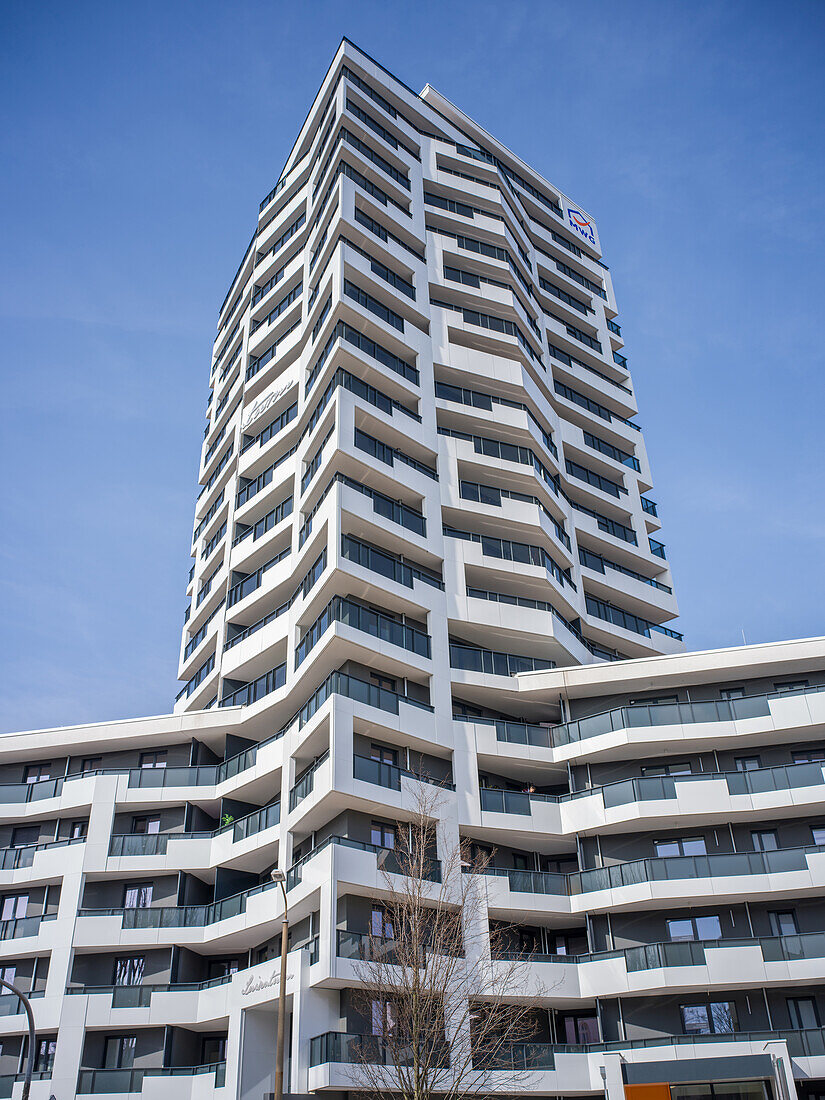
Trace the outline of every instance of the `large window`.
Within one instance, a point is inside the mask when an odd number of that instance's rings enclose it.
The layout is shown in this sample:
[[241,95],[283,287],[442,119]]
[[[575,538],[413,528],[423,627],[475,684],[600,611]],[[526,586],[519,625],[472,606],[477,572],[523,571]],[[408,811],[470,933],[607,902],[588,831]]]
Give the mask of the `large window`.
[[57,1042],[56,1038],[42,1038],[37,1041],[35,1052],[35,1062],[34,1066],[35,1072],[46,1072],[51,1070],[53,1066]]
[[24,770],[24,782],[27,784],[35,783],[50,777],[50,773],[51,763],[37,763],[35,764],[27,765]]
[[396,827],[393,825],[378,821],[372,821],[371,825],[370,840],[372,844],[382,848],[395,849],[397,840]]
[[110,1036],[105,1039],[103,1055],[103,1069],[129,1069],[133,1066],[135,1054],[136,1039],[135,1035],[122,1035],[120,1036]]
[[698,855],[706,855],[706,845],[704,837],[697,836],[693,837],[675,838],[654,841],[654,849],[657,857],[689,856]]
[[138,816],[133,818],[132,827],[132,833],[145,835],[148,834],[156,834],[160,832],[160,817]]
[[394,1031],[396,1021],[394,1004],[385,998],[374,998],[371,1003],[371,1031],[374,1036],[385,1037],[389,1035]]
[[692,765],[690,761],[684,761],[659,764],[644,765],[641,770],[642,776],[676,776],[692,774]]
[[373,743],[370,749],[370,759],[392,766],[398,766],[398,751]]
[[227,958],[225,959],[213,959],[209,961],[208,968],[208,978],[209,980],[222,978],[236,974],[240,968],[240,964],[238,958]]
[[226,1060],[226,1050],[227,1040],[225,1036],[207,1036],[202,1039],[201,1046],[201,1064],[207,1065]]
[[35,825],[29,826],[20,826],[13,829],[10,846],[15,848],[25,846],[37,844],[40,837],[40,826]]
[[793,910],[787,910],[785,911],[777,911],[769,913],[771,932],[772,936],[786,936],[798,934],[798,927],[795,914]]
[[11,895],[5,896],[0,904],[0,920],[4,921],[26,917],[29,899],[27,894]]
[[723,1001],[704,1004],[680,1006],[684,1034],[714,1034],[731,1033],[737,1030],[736,1005],[732,1002]]
[[141,955],[134,956],[123,956],[115,959],[113,975],[113,985],[118,986],[136,986],[142,984],[145,967],[145,957]]
[[805,749],[793,751],[792,756],[793,763],[825,762],[825,746],[813,746]]
[[571,1014],[563,1018],[565,1037],[565,1042],[570,1045],[580,1045],[600,1043],[599,1025],[597,1016],[589,1014],[585,1015]]
[[394,932],[392,922],[388,917],[385,908],[379,905],[373,905],[371,912],[370,929],[371,935],[383,939],[390,939],[394,937]]
[[820,1027],[820,1019],[815,999],[811,997],[802,997],[798,998],[789,998],[787,1002],[791,1026],[795,1029],[812,1029]]
[[761,763],[759,756],[752,756],[736,757],[735,762],[736,770],[740,772],[747,772],[760,769]]
[[124,895],[123,908],[127,909],[144,908],[151,906],[153,894],[153,885],[150,883],[135,883],[137,884],[127,885],[124,889]]
[[166,750],[158,750],[154,751],[146,752],[140,754],[140,769],[159,768],[165,768],[167,763],[167,754]]
[[669,939],[674,942],[701,940],[716,940],[721,938],[721,923],[718,915],[709,914],[709,915],[671,919],[667,921],[667,928]]

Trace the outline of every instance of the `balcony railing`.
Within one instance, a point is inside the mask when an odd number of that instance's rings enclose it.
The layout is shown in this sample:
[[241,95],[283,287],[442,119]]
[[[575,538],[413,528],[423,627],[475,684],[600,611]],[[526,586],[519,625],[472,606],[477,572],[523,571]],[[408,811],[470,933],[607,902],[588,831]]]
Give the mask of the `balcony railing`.
[[823,852],[823,847],[812,845],[764,852],[746,852],[693,856],[654,857],[576,872],[570,874],[489,867],[481,873],[507,879],[510,891],[571,896],[663,881],[683,881],[712,878],[718,882],[722,878],[785,873],[809,870],[807,854]]
[[39,935],[42,923],[55,920],[57,914],[45,914],[41,915],[13,918],[0,921],[0,940],[16,939],[20,937],[35,936]]
[[537,1043],[516,1043],[504,1044],[489,1056],[479,1060],[473,1059],[474,1068],[477,1064],[490,1069],[523,1071],[528,1070],[540,1070],[551,1071],[555,1069],[555,1050],[552,1044],[535,1042]]
[[[771,713],[769,700],[787,696],[792,693],[775,692],[727,700],[714,700],[690,703],[655,704],[625,707],[603,712],[556,726],[544,726],[472,716],[455,716],[455,720],[473,722],[495,726],[498,741],[547,747],[558,747],[608,733],[646,727],[747,720],[758,717],[768,717]],[[801,688],[793,694],[816,693],[825,689],[825,685]],[[736,783],[747,783],[745,777]]]
[[[766,1042],[785,1041],[791,1058],[825,1056],[825,1027],[812,1029],[763,1031],[740,1031],[711,1034],[664,1035],[646,1038],[577,1045],[563,1044],[523,1044],[527,1048],[534,1048],[537,1057],[543,1057],[547,1064],[530,1067],[550,1069],[549,1059],[565,1054],[579,1054],[593,1052],[619,1052],[638,1049],[702,1046],[706,1044],[752,1044],[762,1051]],[[348,1033],[331,1032],[312,1038],[310,1046],[310,1066],[332,1062],[364,1062],[359,1050],[359,1041],[382,1041],[371,1036],[359,1036]]]
[[[376,1036],[361,1034],[334,1032],[328,1032],[310,1040],[310,1067],[330,1062],[350,1064],[411,1065],[413,1061],[413,1043],[405,1044],[396,1040],[391,1042]],[[449,1065],[449,1048],[446,1041],[443,1048],[443,1060],[440,1064],[446,1069]],[[428,1062],[432,1065],[432,1056],[429,1052],[426,1057]]]
[[391,616],[377,611],[351,599],[337,596],[332,599],[324,610],[307,630],[296,647],[295,657],[296,669],[333,623],[337,622],[368,634],[382,641],[402,648],[426,658],[431,658],[430,636],[421,630],[414,628]]
[[529,816],[531,812],[531,799],[538,796],[525,792],[481,787],[479,791],[481,809],[485,811]]
[[421,782],[425,782],[451,790],[456,788],[451,780],[442,780],[431,776],[423,772],[419,773],[357,754],[353,754],[353,770],[354,778],[386,787],[397,791],[401,790],[401,777],[404,776]]
[[523,672],[552,669],[556,666],[554,661],[537,657],[523,656],[484,649],[451,640],[449,648],[451,668],[500,676],[513,676]]
[[115,834],[110,838],[109,857],[134,857],[166,854],[169,840],[212,839],[231,831],[233,835],[233,844],[280,823],[280,801],[276,801],[214,830],[177,832],[146,834]]
[[379,961],[389,964],[393,964],[397,961],[395,941],[391,938],[373,936],[367,933],[362,933],[339,929],[337,933],[337,956],[341,958],[360,961]]
[[213,1063],[188,1067],[162,1067],[139,1069],[111,1069],[89,1070],[81,1069],[78,1076],[77,1094],[109,1093],[138,1093],[142,1091],[144,1078],[154,1076],[192,1076],[214,1072],[216,1089],[225,1085],[226,1062]]
[[314,776],[316,772],[329,757],[329,751],[327,750],[313,762],[313,763],[304,773],[300,779],[291,789],[289,793],[289,808],[290,812],[295,809],[298,804],[311,793],[314,788]]
[[[287,873],[287,891],[302,882],[302,870],[306,863],[332,844],[360,851],[371,852],[381,856],[381,866],[388,872],[401,874],[402,870],[396,853],[392,850],[368,843],[341,836],[331,836],[324,840],[293,865]],[[423,876],[430,881],[441,882],[441,862],[433,858],[427,861]]]
[[574,955],[546,955],[533,952],[497,951],[493,957],[506,960],[513,959],[539,963],[549,963],[565,965],[583,965],[624,958],[628,973],[675,967],[707,966],[707,951],[747,947],[759,948],[765,962],[819,959],[825,961],[825,932],[812,932],[785,936],[682,941],[666,941],[620,949]]
[[66,987],[66,995],[107,996],[110,1000],[112,1008],[126,1008],[149,1007],[154,993],[185,992],[198,992],[229,983],[232,979],[233,974],[227,974],[218,978],[210,979],[202,982],[97,986],[99,985],[83,985]]
[[37,852],[54,849],[85,842],[86,837],[76,837],[30,845],[0,849],[0,870],[12,870],[31,867]]
[[154,906],[139,908],[112,907],[108,908],[81,908],[78,912],[78,917],[120,917],[123,929],[202,927],[245,913],[249,898],[274,888],[277,884],[270,882],[265,883],[216,902],[183,906]]

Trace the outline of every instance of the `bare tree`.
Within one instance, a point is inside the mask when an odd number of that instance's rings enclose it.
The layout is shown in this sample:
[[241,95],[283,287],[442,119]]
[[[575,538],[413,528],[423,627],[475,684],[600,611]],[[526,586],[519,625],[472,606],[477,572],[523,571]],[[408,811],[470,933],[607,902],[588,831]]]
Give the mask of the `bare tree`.
[[431,1096],[452,1100],[490,1090],[505,1069],[508,1089],[523,1087],[531,1074],[530,1039],[534,1033],[533,1010],[540,991],[530,980],[530,957],[507,954],[507,926],[488,929],[485,878],[489,857],[471,859],[469,844],[441,840],[440,863],[435,859],[438,807],[445,796],[442,789],[425,790],[423,783],[412,818],[398,834],[394,848],[379,855],[382,882],[378,925],[361,942],[360,958],[355,967],[359,985],[353,992],[353,1003],[371,1032],[350,1041],[349,1057],[354,1089],[362,1093],[391,1094],[403,1100],[428,1100]]

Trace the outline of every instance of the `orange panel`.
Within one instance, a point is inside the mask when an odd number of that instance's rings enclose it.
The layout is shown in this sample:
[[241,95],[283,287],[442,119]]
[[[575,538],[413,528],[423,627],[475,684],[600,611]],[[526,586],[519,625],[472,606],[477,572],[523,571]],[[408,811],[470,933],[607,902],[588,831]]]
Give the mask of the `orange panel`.
[[624,1085],[624,1091],[626,1100],[670,1100],[670,1089],[668,1083],[651,1083],[649,1084]]

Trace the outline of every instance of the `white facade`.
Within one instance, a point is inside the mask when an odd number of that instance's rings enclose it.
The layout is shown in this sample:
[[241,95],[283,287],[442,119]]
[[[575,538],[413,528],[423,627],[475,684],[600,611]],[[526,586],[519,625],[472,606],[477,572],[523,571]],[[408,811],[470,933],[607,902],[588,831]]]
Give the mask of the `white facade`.
[[[290,1023],[289,1088],[296,1093],[351,1090],[349,989],[357,979],[355,955],[384,889],[373,830],[402,826],[416,809],[417,774],[441,774],[455,786],[445,792],[442,833],[496,848],[487,882],[488,918],[520,926],[512,948],[533,953],[527,991],[537,991],[534,1068],[523,1094],[601,1094],[604,1068],[610,1100],[621,1100],[624,1085],[648,1081],[772,1081],[776,1095],[815,1095],[825,1072],[825,904],[825,638],[521,674],[500,695],[514,715],[532,709],[534,722],[445,715],[384,696],[355,700],[338,690],[283,730],[263,738],[248,707],[5,736],[0,743],[1,960],[34,999],[43,1066],[35,1095],[86,1093],[258,1097],[271,1089],[282,903],[267,873],[274,864],[287,870],[291,941],[287,989]],[[0,1093],[13,1094],[25,1022],[10,998],[0,998]],[[396,755],[397,765],[374,766],[375,750]]]
[[[329,674],[346,663],[390,678],[441,711],[454,695],[471,704],[506,686],[506,678],[474,674],[680,651],[682,638],[663,625],[678,613],[651,498],[652,481],[621,338],[613,289],[591,218],[432,89],[417,96],[346,41],[338,51],[277,184],[261,205],[258,226],[221,309],[214,351],[179,676],[185,683],[177,709],[203,709],[227,700],[249,703],[266,724],[285,721]],[[352,603],[369,605],[428,636],[375,647],[375,630],[397,633],[390,624],[352,631],[342,624],[364,617]],[[336,596],[352,602],[329,613],[309,653],[296,665],[297,646]]]
[[[208,404],[176,714],[156,718],[3,736],[0,751],[0,965],[33,994],[40,1042],[36,1097],[99,1094],[258,1098],[272,1088],[281,898],[268,872],[286,870],[292,933],[288,975],[290,1091],[345,1093],[356,951],[384,885],[377,860],[393,831],[411,818],[424,773],[446,783],[441,837],[495,849],[486,887],[489,920],[520,925],[512,950],[535,951],[536,1035],[528,1093],[622,1097],[624,1088],[653,1082],[766,1081],[786,1100],[798,1081],[825,1079],[825,906],[819,901],[825,881],[825,639],[692,654],[665,624],[677,615],[646,458],[610,280],[592,219],[431,88],[417,96],[346,41],[328,72],[221,308]],[[24,1017],[0,996],[0,1095],[19,1095]],[[502,1069],[500,1091],[513,1092],[513,1075]]]

